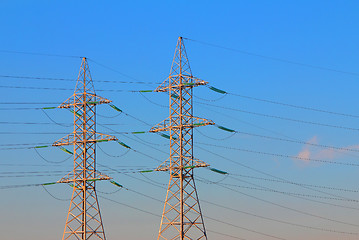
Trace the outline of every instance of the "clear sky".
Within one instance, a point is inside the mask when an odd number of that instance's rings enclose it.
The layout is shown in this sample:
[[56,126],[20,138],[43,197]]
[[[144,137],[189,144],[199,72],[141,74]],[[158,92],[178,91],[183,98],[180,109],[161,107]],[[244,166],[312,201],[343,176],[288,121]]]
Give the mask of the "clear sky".
[[[235,135],[212,126],[195,129],[195,156],[216,168],[231,173],[226,177],[204,169],[196,169],[197,185],[209,238],[224,240],[235,238],[214,233],[219,232],[242,239],[323,240],[358,239],[358,170],[359,144],[358,133],[359,45],[359,1],[258,1],[105,1],[98,3],[86,1],[12,1],[2,0],[0,6],[0,127],[0,195],[0,238],[6,240],[34,239],[41,240],[61,239],[72,188],[56,185],[46,187],[47,192],[41,187],[4,188],[11,185],[22,185],[57,181],[72,168],[71,158],[57,165],[44,160],[59,162],[70,156],[56,148],[38,149],[39,155],[32,149],[6,149],[50,144],[70,132],[73,116],[66,110],[46,110],[48,117],[40,110],[21,108],[38,108],[58,105],[72,95],[81,62],[81,58],[49,56],[45,54],[87,57],[97,93],[109,99],[126,113],[143,121],[138,121],[123,114],[119,116],[108,106],[98,106],[98,124],[113,124],[111,130],[99,125],[97,131],[112,134],[139,152],[128,151],[116,143],[101,143],[97,156],[100,170],[106,172],[129,189],[110,194],[118,189],[106,181],[97,184],[107,239],[156,239],[160,221],[156,216],[136,210],[132,206],[161,216],[163,204],[150,198],[164,200],[168,175],[163,173],[127,173],[137,169],[155,168],[168,157],[169,148],[167,139],[149,134],[133,136],[113,132],[145,131],[168,116],[168,96],[160,93],[141,93],[128,91],[153,89],[168,76],[178,36],[195,40],[184,40],[194,76],[209,81],[211,86],[233,93],[224,96],[205,87],[195,88],[194,111],[196,116],[211,119],[219,125],[242,132]],[[74,81],[38,79],[32,77],[72,79]],[[307,158],[340,163],[311,162]],[[253,98],[283,103],[282,105],[257,100]],[[118,170],[121,174],[109,171],[105,166]],[[15,52],[42,53],[46,55],[13,53]],[[295,108],[287,105],[301,106],[306,108]],[[308,107],[325,111],[312,111]],[[148,84],[129,83],[141,81]],[[118,204],[103,197],[122,203]]]

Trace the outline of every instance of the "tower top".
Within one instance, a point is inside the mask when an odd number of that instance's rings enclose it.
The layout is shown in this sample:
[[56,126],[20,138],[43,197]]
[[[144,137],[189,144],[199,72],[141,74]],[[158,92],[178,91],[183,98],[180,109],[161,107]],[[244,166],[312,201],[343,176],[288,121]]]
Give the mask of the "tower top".
[[90,93],[95,94],[94,86],[88,64],[87,58],[85,57],[83,57],[76,85],[75,89],[74,94],[85,93]]
[[169,91],[170,88],[191,87],[201,85],[205,85],[208,83],[204,81],[195,77],[193,77],[191,69],[187,55],[186,50],[183,39],[180,35],[177,41],[176,49],[175,52],[169,76],[160,86],[155,89],[156,92],[164,92]]
[[[86,57],[83,57],[74,92],[74,94],[58,107],[61,108],[69,108],[75,106],[73,105],[94,104],[96,105],[106,103],[110,103],[111,101],[105,98],[96,95],[93,82]],[[85,102],[78,101],[79,98],[83,98]]]

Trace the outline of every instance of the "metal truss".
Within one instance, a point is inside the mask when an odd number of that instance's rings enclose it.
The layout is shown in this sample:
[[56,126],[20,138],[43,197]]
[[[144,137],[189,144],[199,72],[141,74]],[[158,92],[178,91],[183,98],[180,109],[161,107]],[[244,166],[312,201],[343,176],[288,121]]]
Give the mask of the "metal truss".
[[192,105],[193,103],[192,97],[193,87],[207,84],[207,82],[197,78],[193,77],[186,52],[182,37],[179,37],[169,77],[154,91],[159,92],[168,92],[169,96],[170,117],[159,124],[151,128],[150,132],[168,131],[170,136],[170,158],[158,167],[156,171],[169,171],[170,177],[158,236],[158,240],[162,239],[181,240],[190,239],[192,240],[207,239],[207,237],[195,183],[193,172],[194,168],[209,166],[205,163],[193,157],[193,128],[198,126],[213,125],[214,123],[210,120],[194,117]]
[[74,120],[74,129],[72,133],[54,143],[53,146],[73,145],[74,164],[73,171],[57,182],[68,183],[73,187],[73,191],[62,240],[73,239],[80,240],[97,239],[106,240],[97,196],[95,188],[96,181],[112,179],[96,170],[96,142],[118,140],[114,137],[96,132],[96,105],[111,102],[110,100],[97,96],[94,89],[92,80],[86,58],[83,58],[74,94],[58,108],[66,108],[73,112]]

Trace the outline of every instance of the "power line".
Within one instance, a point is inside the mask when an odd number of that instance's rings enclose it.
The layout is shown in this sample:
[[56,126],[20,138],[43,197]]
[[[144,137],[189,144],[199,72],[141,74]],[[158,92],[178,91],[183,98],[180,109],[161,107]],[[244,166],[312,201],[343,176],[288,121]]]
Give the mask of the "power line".
[[117,114],[112,116],[105,116],[107,115],[97,114],[97,115],[103,118],[109,118],[107,119],[111,118],[115,118],[121,115],[123,112],[121,112]]
[[223,95],[215,99],[208,99],[197,96],[199,95],[194,95],[194,97],[204,101],[212,102],[216,102],[226,97],[227,95],[228,94],[223,94]]
[[357,235],[357,233],[354,233],[341,231],[329,229],[324,228],[314,227],[307,225],[300,224],[273,218],[255,214],[240,210],[225,206],[215,203],[204,200],[201,200],[201,202],[207,203],[213,206],[215,206],[232,211],[244,214],[250,216],[258,218],[276,222],[292,226],[298,227],[315,230],[321,231],[338,233],[343,234]]
[[[299,194],[280,191],[275,190],[270,188],[260,186],[258,187],[252,187],[244,186],[233,184],[227,184],[215,182],[203,178],[200,181],[204,182],[208,184],[214,184],[222,186],[227,186],[231,187],[242,188],[252,190],[266,191],[268,192],[277,193],[301,199],[308,201],[322,204],[347,209],[359,211],[359,208],[351,207],[343,205],[335,204],[327,202],[325,202],[313,199],[307,198],[305,197],[320,198],[329,199],[331,200],[344,201],[345,199],[332,198],[328,197],[323,197],[314,195],[304,194]],[[258,185],[247,182],[246,183],[254,186],[258,186]]]
[[0,163],[0,166],[9,166],[24,167],[45,167],[54,166],[58,167],[58,165],[42,164],[26,164],[20,163],[22,164],[16,164],[10,163],[12,164],[6,163]]
[[45,143],[46,142],[42,142],[40,143],[14,143],[4,144],[0,144],[0,146],[34,146],[46,144],[52,144],[47,142]]
[[162,217],[159,215],[145,210],[135,207],[134,207],[130,205],[120,202],[116,200],[111,199],[103,196],[99,196],[102,198],[112,202],[118,204],[125,206],[129,208],[134,209],[138,211],[152,215],[158,217]]
[[346,151],[359,152],[359,150],[345,147],[340,147],[329,145],[317,144],[303,141],[286,139],[273,137],[269,136],[262,135],[256,134],[240,131],[236,131],[237,133],[251,136],[258,137],[275,140],[288,142],[302,144],[318,147],[320,147],[328,149],[334,149],[342,151]]
[[[39,87],[21,86],[8,86],[0,85],[0,88],[20,89],[24,89],[39,90],[54,90],[69,91],[73,91],[73,89],[68,88],[64,88],[46,87]],[[107,90],[101,89],[97,89],[96,92],[138,92],[142,90],[132,90],[114,89],[105,89]]]
[[225,233],[221,233],[216,231],[206,229],[208,230],[205,231],[210,232],[211,232],[219,235],[228,237],[236,239],[244,240],[248,240],[237,236],[230,235]]
[[303,186],[313,187],[325,189],[338,191],[349,192],[358,193],[359,191],[359,190],[348,189],[340,188],[325,186],[309,184],[299,183],[294,183],[281,180],[272,179],[259,177],[252,176],[246,175],[241,174],[229,173],[231,175],[236,176],[253,179],[258,180],[273,182],[288,184]]
[[123,154],[117,155],[113,155],[109,154],[100,147],[100,145],[97,145],[97,149],[98,147],[101,151],[102,152],[106,155],[110,157],[117,158],[124,156],[130,152],[130,149],[127,149]]
[[[311,229],[316,230],[331,232],[346,234],[357,235],[357,233],[355,233],[340,231],[328,229],[320,228],[313,227],[305,225],[295,224],[288,222],[270,218],[265,218],[267,217],[260,216],[246,212],[240,211],[239,210],[236,212],[240,212],[245,213],[248,215],[250,215],[258,217],[264,219],[278,222],[288,224],[293,226],[297,226]],[[158,199],[142,193],[140,192],[128,189],[129,190],[138,194],[145,197],[149,198],[158,202],[162,202],[162,201]],[[232,209],[227,207],[207,201],[204,200],[204,202],[206,202],[210,204],[216,205],[225,208],[230,209]],[[220,220],[214,219],[212,217],[212,220],[221,222]],[[252,232],[254,230],[246,229],[244,230],[248,230]],[[165,189],[164,187],[160,187],[160,188]],[[211,218],[207,216],[206,216],[206,218]],[[275,238],[277,237],[273,236],[271,236]],[[264,234],[260,233],[258,234],[262,234],[262,235]]]
[[[303,187],[303,188],[311,190],[317,192],[332,196],[339,198],[342,196],[340,196],[325,192],[315,189],[313,189],[307,186],[290,181],[286,180],[282,178],[279,178],[274,176],[255,169],[249,167],[242,164],[239,165],[244,166],[251,169],[252,170],[256,171],[269,176],[274,177],[281,180],[291,184]],[[225,156],[219,155],[221,157],[237,164],[240,164],[238,163],[233,161],[224,157]],[[151,148],[159,151],[163,153],[166,153],[163,151],[158,149],[151,146]],[[146,124],[147,125],[151,125],[141,120],[140,121],[142,122]],[[214,153],[207,150],[204,150],[213,154],[214,154]],[[140,143],[146,145],[148,144]],[[138,120],[140,119],[134,118]],[[156,161],[158,161],[157,158]],[[111,128],[110,130],[112,130]],[[126,137],[128,137],[127,135]],[[133,138],[132,140],[134,140]],[[216,155],[218,154],[215,154]]]
[[[330,221],[339,222],[337,223],[347,224],[344,222],[328,218],[322,217],[318,215],[316,215],[299,210],[291,208],[281,205],[279,205],[275,203],[272,204],[274,204],[279,206],[283,208],[287,208],[288,209],[302,214],[323,219]],[[158,187],[165,189],[163,187],[153,184],[150,182],[145,181],[146,182]],[[255,197],[254,198],[262,200],[266,202],[272,203],[270,201],[265,200]],[[303,186],[302,187],[309,189],[311,189],[307,187]],[[136,178],[137,179],[141,181],[143,181],[145,180],[143,180]],[[324,193],[326,192],[319,191],[318,192]],[[349,225],[353,225],[354,224],[348,223]],[[334,205],[336,206],[338,205],[332,204],[330,205]],[[237,192],[239,191],[233,190]],[[252,197],[254,196],[248,195]],[[131,177],[133,177],[132,175]],[[222,187],[224,187],[223,185]],[[328,194],[327,192],[326,194]],[[335,194],[334,196],[336,196]],[[317,200],[316,202],[318,202]]]
[[200,102],[196,102],[199,104],[225,109],[249,114],[259,116],[277,119],[284,120],[288,121],[301,123],[313,125],[328,127],[342,129],[355,131],[359,131],[359,129],[358,128],[346,127],[347,126],[334,125],[323,123],[308,121],[295,119],[279,116],[254,112],[238,109],[229,107],[221,106],[216,105],[207,103]]
[[[60,123],[56,123],[52,122],[53,123],[45,122],[0,122],[0,124],[16,125],[54,125],[52,124],[60,125]],[[67,124],[66,127],[69,127]],[[62,122],[61,124],[63,124]]]
[[0,50],[0,52],[5,53],[19,54],[30,55],[47,56],[53,57],[57,57],[74,58],[84,58],[80,56],[66,55],[59,54],[45,53],[30,52],[20,51],[3,50]]
[[208,146],[215,147],[223,148],[227,149],[240,151],[253,153],[258,154],[274,156],[279,157],[288,158],[292,158],[300,160],[317,162],[324,163],[335,164],[340,165],[344,165],[358,167],[359,165],[359,164],[351,163],[346,163],[334,161],[325,160],[309,158],[302,157],[276,153],[271,153],[253,150],[247,149],[230,147],[217,145],[204,143],[196,142],[196,143]]
[[167,105],[163,105],[155,102],[151,100],[147,97],[141,92],[140,91],[140,95],[149,102],[157,106],[164,108],[168,108],[168,106]]
[[[120,202],[116,200],[111,199],[103,196],[99,196],[102,198],[114,203],[122,205],[135,210],[145,213],[150,215],[155,216],[160,218],[161,216],[157,214],[135,207],[131,206],[131,205]],[[242,240],[248,240],[242,238],[236,237],[226,234],[214,231],[210,231],[208,232],[213,232],[220,235],[224,236],[228,236],[234,238]]]
[[[38,176],[55,176],[55,175],[67,173],[67,171],[63,170],[47,170],[45,171],[14,171],[0,172],[0,177],[19,177]],[[138,173],[142,171],[153,170],[153,168],[128,168],[120,169],[110,168],[106,166],[102,165],[100,166],[106,167],[110,170],[103,170],[103,172],[110,173],[128,174],[131,173]],[[44,174],[48,174],[49,175],[44,175]]]
[[0,190],[6,189],[21,188],[28,187],[41,186],[42,184],[42,183],[40,184],[28,184],[12,185],[4,186],[0,186]]
[[207,216],[205,216],[207,220],[208,219],[212,220],[216,222],[217,222],[230,226],[244,230],[254,233],[264,236],[276,239],[283,240],[287,240],[284,238],[280,237],[265,233],[264,233],[254,230],[244,227],[240,226],[230,223],[220,220]]
[[185,39],[205,45],[218,48],[224,49],[230,51],[239,53],[252,56],[270,60],[301,66],[306,67],[323,70],[328,71],[345,74],[356,76],[359,76],[359,73],[352,72],[339,70],[325,67],[318,66],[310,64],[298,62],[281,58],[263,55],[246,51],[224,46],[219,45],[202,41],[192,39],[183,37]]
[[24,178],[33,177],[37,177],[52,176],[50,177],[58,176],[62,176],[65,174],[33,174],[31,175],[16,175],[4,176],[0,176],[0,178]]
[[27,105],[40,104],[59,104],[57,105],[61,104],[57,102],[0,102],[1,105],[16,105],[14,104],[18,105],[22,105],[29,104]]
[[[315,198],[333,200],[342,201],[357,202],[355,203],[359,202],[358,200],[345,198],[338,198],[322,196],[299,193],[295,193],[291,192],[280,191],[270,188],[266,187],[246,181],[234,177],[228,176],[232,179],[257,187],[257,188],[250,187],[237,185],[235,184],[231,184],[219,183],[221,184],[231,186],[235,186],[237,187],[250,189],[254,190],[267,191],[275,193],[278,193],[290,196],[308,197]],[[354,208],[357,210],[359,210],[358,208]]]
[[[254,233],[265,236],[281,240],[287,240],[283,238],[282,238],[272,235],[264,233],[254,230],[243,227],[220,220],[207,216],[204,217],[213,221],[219,222],[223,224],[225,224],[234,227],[238,228]],[[151,196],[147,195],[137,191],[131,190],[133,192],[137,194],[161,203],[164,202],[160,200]],[[140,209],[134,208],[135,209],[139,210]],[[108,198],[107,200],[109,200]],[[158,214],[157,216],[159,216]]]
[[231,188],[230,187],[217,184],[216,185],[229,190],[240,194],[257,200],[272,205],[285,209],[296,212],[301,214],[328,221],[333,222],[339,223],[344,225],[348,225],[352,226],[359,227],[359,225],[347,222],[337,220],[325,217],[324,217],[314,214],[300,210],[289,207],[264,199],[239,191]]
[[[50,125],[57,124],[55,125],[64,124],[66,123],[61,123],[55,122],[57,123],[51,122],[53,123],[45,122],[13,122],[7,121],[9,122],[0,122],[0,124],[18,125]],[[107,123],[101,125],[108,126],[120,126],[125,124],[118,123],[114,123],[106,124]],[[67,125],[66,127],[68,127]]]
[[150,181],[144,180],[139,178],[122,172],[120,172],[113,168],[100,164],[97,164],[103,167],[106,167],[107,169],[112,170],[116,173],[121,174],[126,176],[146,183],[157,187],[162,189],[166,189],[162,186],[162,183],[161,185],[157,183],[152,182],[154,181]]
[[[1,177],[24,177],[45,176],[55,176],[54,172],[55,173],[63,173],[66,171],[60,171],[56,170],[58,171],[30,171],[23,172],[25,171],[19,172],[20,171],[12,172],[0,172],[0,178]],[[120,169],[120,170],[107,167],[109,169],[113,172],[124,174],[122,173],[137,173],[145,169]],[[317,197],[319,196],[308,195],[293,193],[289,193],[266,188],[273,192],[291,195],[298,196],[302,196]],[[227,184],[222,184],[224,185],[242,187],[244,186],[242,186]],[[259,189],[255,188],[249,188],[252,189],[259,190],[263,190],[263,186]],[[245,182],[252,185],[256,185],[245,181],[241,180],[239,181]],[[346,200],[344,199],[334,199],[337,200]],[[240,179],[236,179],[232,177],[232,179],[238,180]],[[214,183],[216,182],[208,181],[209,182]],[[324,198],[328,199],[326,197],[322,197],[320,198]],[[47,173],[49,175],[43,175]],[[5,176],[1,176],[2,175],[7,175]],[[37,174],[37,175],[35,175],[33,174]],[[40,175],[38,175],[38,174],[42,174]]]
[[40,158],[46,162],[50,163],[57,164],[63,163],[70,159],[73,156],[71,155],[70,155],[64,159],[59,161],[53,161],[46,159],[43,155],[42,156],[36,148],[33,148],[34,150]]
[[275,101],[266,99],[248,96],[239,94],[233,93],[228,92],[228,94],[235,96],[236,96],[247,99],[263,102],[279,105],[289,107],[300,109],[307,110],[324,113],[342,116],[348,117],[359,118],[359,115],[355,115],[351,114],[337,112],[326,110],[310,107],[302,106],[291,104]]
[[[242,229],[262,235],[278,239],[284,239],[279,237],[260,232],[246,228],[232,224],[213,218],[206,216],[206,218],[211,220]],[[223,206],[213,203],[207,201],[203,201],[223,208],[231,209],[229,210],[240,212],[249,215],[259,217],[265,219],[274,221],[282,223],[288,224],[288,222],[283,221],[275,219],[269,218],[264,217],[252,214],[246,212]],[[289,223],[289,226],[290,225],[303,227],[308,228],[315,230],[325,231],[338,233],[347,234],[358,234],[356,233],[350,233],[346,232],[327,229],[317,228],[309,226],[297,224]],[[160,217],[160,215],[154,214],[149,212],[145,210],[140,209],[136,207],[130,206],[131,205],[121,203],[115,200],[110,199],[106,197],[100,196],[103,198],[110,201],[129,207],[133,209],[137,210],[154,215]],[[161,200],[155,198],[150,196],[134,190],[128,189],[130,191],[148,198],[150,198],[157,201],[162,202]],[[36,186],[43,186],[43,184],[28,184],[26,185],[14,185],[11,187],[15,187]],[[47,189],[45,189],[52,197],[54,197],[53,195],[49,193]],[[57,199],[60,200],[64,200],[62,199]]]
[[0,175],[4,175],[5,173],[5,175],[16,174],[30,174],[47,173],[51,174],[54,173],[66,173],[67,171],[58,170],[54,170],[50,171],[51,170],[48,170],[44,171],[12,171],[0,172]]
[[329,145],[317,144],[304,141],[294,140],[287,139],[274,137],[270,136],[263,135],[252,133],[240,131],[235,131],[235,133],[240,134],[244,134],[250,136],[258,137],[268,139],[281,141],[293,143],[302,144],[318,147],[329,149],[334,149],[342,151],[346,151],[359,152],[359,150],[357,149],[350,148],[344,147],[339,147],[331,145]]
[[[41,134],[45,135],[52,134],[66,134],[63,132],[0,132],[0,134],[7,134],[11,135],[22,134],[26,134],[30,135],[35,134]],[[107,133],[111,133],[126,134],[133,134],[133,132],[120,132],[115,131],[111,132],[107,132]],[[98,124],[101,126],[105,128],[106,125],[104,125]]]
[[234,136],[240,132],[238,132],[236,131],[231,134],[228,136],[221,138],[216,138],[209,136],[208,135],[203,133],[196,128],[195,130],[201,135],[207,138],[217,141],[223,141],[228,139]]
[[88,58],[88,60],[89,60],[94,63],[97,64],[97,65],[112,71],[117,73],[121,75],[130,79],[136,80],[137,82],[137,79],[122,72],[121,72],[114,68],[110,67],[98,62],[93,60],[93,59]]
[[71,200],[71,198],[67,199],[59,198],[54,195],[48,191],[48,189],[43,185],[41,185],[44,190],[53,198],[60,201],[67,201]]
[[359,152],[359,150],[357,149],[345,147],[339,147],[331,145],[329,145],[317,144],[304,141],[287,139],[258,134],[240,131],[235,130],[234,129],[232,134],[226,137],[222,138],[215,138],[207,135],[201,132],[197,129],[196,130],[196,131],[207,138],[218,141],[222,141],[228,139],[232,137],[236,134],[242,134],[250,136],[262,138],[267,139],[280,141],[294,143],[308,145],[327,149],[343,151],[344,152],[348,151],[353,152]]
[[302,185],[293,181],[288,180],[284,178],[276,176],[249,166],[244,164],[240,162],[235,161],[222,155],[211,151],[212,150],[205,149],[199,146],[196,146],[199,148],[218,157],[235,164],[250,170],[272,178],[280,180],[285,181],[290,184],[291,184],[313,191],[331,196],[336,197],[342,197],[335,194],[330,193],[320,190],[313,188],[308,186]]
[[[57,167],[60,165],[56,164],[29,164],[23,163],[19,164],[7,163],[0,163],[0,166],[8,166],[25,167],[48,167],[52,166]],[[140,168],[141,167],[141,169],[145,168],[149,168],[146,166],[122,166],[122,165],[120,166],[116,166],[119,167],[123,168],[126,167],[136,167]]]
[[[149,155],[140,151],[136,150],[132,148],[128,149],[131,150],[132,150],[132,151],[142,155],[150,158],[158,162],[162,163],[161,161],[156,158]],[[118,132],[113,130],[115,134],[116,133],[119,134],[124,134],[120,132]],[[111,130],[113,129],[106,127],[104,127],[110,130]],[[100,123],[99,125],[101,125]]]
[[[207,107],[203,106],[203,108],[204,108],[217,114],[218,114],[222,115],[231,119],[242,123],[256,128],[259,129],[272,133],[276,135],[284,137],[289,140],[297,141],[301,141],[304,142],[304,141],[294,138],[282,133],[269,129],[259,126],[250,122],[244,121],[242,120],[227,114],[219,112]],[[331,149],[335,152],[341,153],[346,155],[354,157],[358,157],[358,156],[351,154],[345,151],[339,151],[336,149]],[[308,145],[312,145],[310,144],[308,143]],[[330,149],[330,147],[328,146],[329,148],[327,149]],[[325,146],[324,144],[323,147]],[[343,149],[345,149],[344,147]]]
[[[294,224],[287,222],[287,224],[290,224],[294,226],[300,226],[313,229],[316,230],[332,232],[340,233],[345,234],[358,234],[356,233],[346,232],[337,230],[333,230],[321,228],[317,228],[309,226],[297,224],[294,223]],[[162,189],[166,189],[166,188],[153,183],[151,180],[151,182],[137,178],[133,176],[126,174],[123,175],[126,175],[127,176],[152,185]],[[203,201],[211,204],[215,204],[224,208],[228,208],[228,207],[211,202],[210,201],[202,200]],[[111,168],[107,166],[103,166],[105,167],[109,168],[108,169],[116,171],[116,169]],[[263,217],[263,219],[271,220],[270,218]],[[160,202],[162,202],[162,201],[158,199],[153,199]],[[260,217],[260,216],[252,214],[252,215]],[[282,220],[280,220],[276,221],[279,222]],[[119,172],[117,173],[123,174]],[[275,221],[273,218],[272,220]],[[152,199],[154,198],[152,197],[151,197]],[[285,222],[285,221],[281,221],[283,222]],[[249,212],[248,214],[250,214]]]
[[69,124],[59,123],[50,117],[49,114],[48,115],[44,109],[41,109],[41,110],[50,121],[55,124],[63,127],[69,127],[73,124]]
[[165,143],[161,144],[148,141],[141,139],[138,135],[137,137],[134,133],[133,137],[134,137],[140,141],[144,144],[148,146],[148,144],[158,146],[168,146],[169,144],[170,143]]
[[[25,76],[4,75],[3,75],[0,75],[0,78],[4,78],[21,79],[43,80],[54,81],[66,81],[73,82],[77,80],[78,79],[66,78],[59,78],[43,77]],[[92,80],[95,82],[108,83],[135,84],[159,84],[159,82],[152,82],[134,81],[126,81],[108,80]]]

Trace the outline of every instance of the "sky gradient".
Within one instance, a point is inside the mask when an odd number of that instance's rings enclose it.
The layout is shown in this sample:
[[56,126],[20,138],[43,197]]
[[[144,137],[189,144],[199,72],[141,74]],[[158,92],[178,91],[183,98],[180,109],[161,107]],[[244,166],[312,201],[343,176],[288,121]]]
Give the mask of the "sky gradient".
[[[185,43],[193,75],[209,82],[212,86],[237,95],[222,95],[204,87],[194,88],[194,115],[212,120],[219,125],[242,132],[235,135],[212,126],[195,129],[195,156],[216,168],[231,173],[226,177],[204,169],[196,169],[197,186],[209,239],[227,240],[236,238],[215,234],[219,232],[248,240],[260,239],[317,240],[358,239],[359,228],[356,222],[358,218],[358,159],[359,155],[358,120],[359,34],[359,3],[355,1],[257,1],[109,1],[99,4],[82,1],[11,1],[3,0],[0,9],[0,110],[1,114],[0,143],[1,186],[18,185],[56,181],[72,169],[71,157],[57,148],[31,149],[7,149],[9,144],[50,144],[72,131],[72,114],[65,110],[22,110],[18,108],[38,108],[58,105],[72,95],[82,58],[88,56],[90,69],[97,94],[109,99],[126,113],[141,120],[137,121],[106,106],[98,106],[98,124],[115,124],[110,129],[98,125],[97,131],[112,134],[142,154],[127,150],[116,143],[100,143],[96,157],[100,171],[108,171],[105,166],[124,172],[156,167],[168,158],[169,147],[167,139],[149,134],[134,136],[113,132],[144,131],[168,117],[168,98],[165,94],[128,92],[155,89],[168,76],[178,36],[189,38]],[[113,179],[130,189],[110,194],[118,189],[107,182],[98,183],[97,187],[105,230],[108,239],[156,239],[160,221],[159,217],[131,208],[135,207],[158,215],[162,214],[163,203],[144,197],[140,193],[164,201],[168,176],[164,173],[149,173],[144,176],[137,173],[120,174],[109,171]],[[36,239],[41,240],[61,239],[72,188],[62,185],[45,187],[31,187],[0,189],[0,238],[8,240]],[[16,76],[73,79],[73,81],[28,79],[4,76]],[[332,113],[309,110],[308,108],[321,109]],[[57,162],[68,159],[60,164],[49,163],[44,160]],[[12,88],[13,87],[50,88],[44,89]],[[232,210],[214,206],[214,202]],[[224,224],[213,219],[233,224],[237,227]],[[45,55],[17,53],[13,52],[40,53]],[[285,103],[275,104],[257,99]],[[311,162],[309,158],[325,162]],[[147,84],[129,83],[141,81]],[[335,146],[342,149],[317,145]],[[53,121],[67,126],[56,125]],[[100,81],[118,81],[113,83]]]

